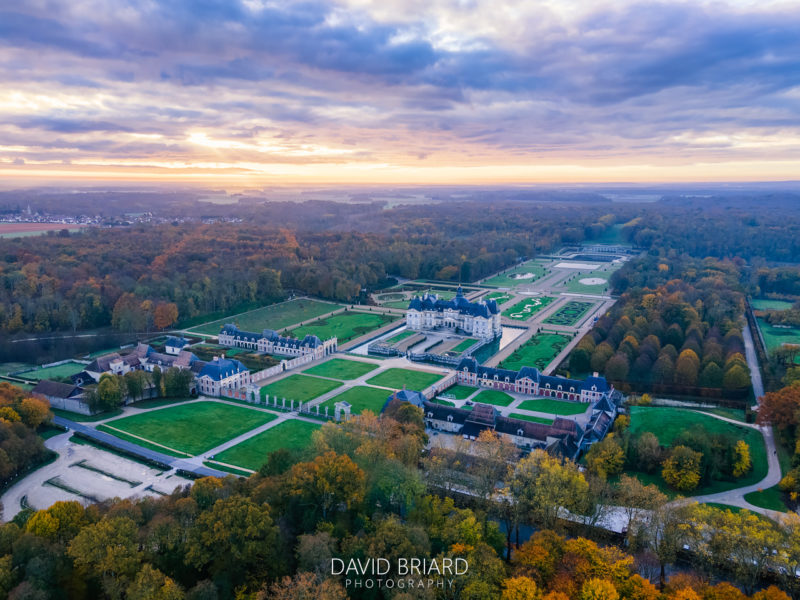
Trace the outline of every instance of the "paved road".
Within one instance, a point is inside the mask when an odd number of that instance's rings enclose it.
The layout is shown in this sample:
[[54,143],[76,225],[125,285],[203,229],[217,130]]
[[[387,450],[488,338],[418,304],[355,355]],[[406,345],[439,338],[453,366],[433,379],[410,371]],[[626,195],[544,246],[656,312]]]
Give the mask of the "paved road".
[[[693,497],[688,500],[703,502],[713,502],[741,507],[770,517],[779,520],[784,514],[752,505],[744,499],[744,495],[760,490],[765,490],[778,484],[781,479],[781,472],[772,427],[746,424],[719,416],[708,413],[710,416],[737,424],[757,429],[761,432],[766,446],[768,463],[768,473],[762,480],[755,484],[720,493]],[[743,333],[747,361],[750,369],[752,384],[757,407],[764,392],[763,385],[753,339],[749,327],[745,326]]]

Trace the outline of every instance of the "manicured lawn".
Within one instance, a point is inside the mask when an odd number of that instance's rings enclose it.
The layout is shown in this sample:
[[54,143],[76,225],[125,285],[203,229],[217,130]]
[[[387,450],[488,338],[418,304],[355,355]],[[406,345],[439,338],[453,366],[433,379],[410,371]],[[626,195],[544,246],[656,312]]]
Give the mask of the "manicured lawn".
[[259,469],[266,461],[269,454],[277,449],[301,449],[309,446],[313,432],[319,429],[320,425],[294,419],[283,422],[251,438],[216,455],[214,460],[247,468],[253,470]]
[[555,298],[548,296],[528,298],[517,303],[502,312],[502,315],[512,319],[524,321],[530,318],[552,302]]
[[230,316],[191,328],[189,331],[211,335],[217,335],[225,324],[233,322],[242,330],[254,332],[260,332],[264,329],[270,329],[279,330],[301,322],[333,311],[341,307],[340,305],[308,299],[300,299],[263,307],[252,311]]
[[744,499],[751,504],[766,509],[782,512],[787,512],[788,508],[783,501],[783,495],[778,486],[775,486],[764,490],[752,492],[744,495]]
[[477,391],[476,388],[467,386],[460,385],[456,385],[447,389],[443,394],[451,395],[456,399],[462,400],[465,399]]
[[761,318],[756,318],[757,322],[769,351],[779,348],[784,344],[800,344],[800,328],[793,328],[777,327],[768,323]]
[[290,399],[296,402],[306,402],[333,390],[342,385],[341,383],[327,379],[298,374],[294,374],[263,387],[262,386],[260,393],[262,400],[268,395],[272,398],[277,396],[280,404],[281,399],[286,398],[288,407]]
[[385,343],[389,344],[393,344],[403,340],[416,334],[417,332],[413,330],[405,330],[400,333],[385,340],[384,339]]
[[570,326],[575,326],[594,305],[592,302],[570,301],[557,310],[555,313],[545,319],[544,323],[555,325]]
[[335,404],[341,401],[345,401],[351,404],[351,410],[352,414],[359,414],[365,410],[369,410],[376,414],[380,414],[381,410],[392,392],[386,390],[374,388],[366,386],[355,386],[332,398],[326,401],[320,405],[320,414],[324,414],[325,407],[327,406],[329,415],[334,415],[335,408]]
[[[607,292],[610,288],[610,278],[613,273],[621,267],[621,264],[613,265],[610,264],[602,268],[585,273],[575,273],[574,278],[565,285],[568,291],[576,293],[601,294]],[[591,280],[589,279],[604,280],[602,283],[582,283],[581,280]]]
[[718,415],[727,418],[743,422],[745,422],[745,410],[740,409],[718,407],[716,408],[710,408],[699,410],[701,412]]
[[324,319],[320,319],[311,323],[292,330],[291,334],[295,337],[302,338],[309,334],[318,336],[322,341],[336,336],[340,345],[343,343],[372,331],[397,319],[397,316],[389,316],[382,313],[369,313],[354,311],[348,311]]
[[446,406],[455,407],[455,403],[450,401],[437,398],[435,398],[430,401],[433,403]]
[[33,380],[56,380],[69,377],[82,371],[86,365],[75,362],[69,362],[64,364],[50,367],[40,368],[20,374],[20,377]]
[[[278,416],[267,412],[211,401],[180,405],[114,420],[97,428],[122,438],[115,429],[132,435],[126,439],[138,443],[137,436],[180,452],[196,455],[209,450],[232,438],[272,420]],[[156,445],[155,450],[166,451]]]
[[358,361],[344,359],[334,358],[304,371],[304,373],[325,377],[329,377],[342,380],[349,380],[356,379],[373,370],[379,367],[377,364]]
[[518,408],[533,411],[558,415],[573,415],[585,413],[588,409],[590,405],[586,403],[573,402],[544,398],[524,401]]
[[[544,275],[545,271],[541,265],[533,261],[529,261],[519,266],[484,281],[487,285],[502,287],[512,287],[523,284],[532,283]],[[516,274],[519,275],[533,274],[533,277],[518,278],[511,277]]]
[[495,300],[498,305],[502,304],[510,300],[512,296],[510,294],[503,292],[491,292],[485,296],[485,300]]
[[501,362],[500,367],[505,369],[518,370],[525,365],[543,369],[549,364],[568,343],[569,338],[558,334],[543,333],[536,335],[516,350],[507,358]]
[[671,407],[647,407],[635,406],[630,408],[631,423],[630,432],[633,437],[647,431],[652,432],[658,439],[662,446],[669,446],[680,433],[698,425],[711,435],[722,435],[734,441],[743,440],[749,445],[753,467],[749,473],[742,477],[731,481],[713,481],[709,484],[692,491],[691,495],[711,494],[758,483],[766,476],[768,469],[765,443],[759,431],[753,428],[734,424],[695,411]]
[[368,384],[395,389],[402,389],[405,384],[406,389],[421,391],[443,377],[439,374],[408,369],[396,368],[391,368],[368,380]]
[[786,310],[792,308],[792,303],[787,301],[766,299],[751,299],[750,302],[752,306],[755,310]]
[[518,413],[511,413],[509,416],[512,418],[538,423],[547,424],[549,425],[553,423],[553,419],[526,415]]
[[515,400],[513,397],[501,391],[493,390],[484,390],[471,400],[476,403],[482,403],[505,407]]
[[478,340],[471,338],[464,340],[460,343],[454,347],[449,350],[449,352],[460,353],[466,350],[475,344]]

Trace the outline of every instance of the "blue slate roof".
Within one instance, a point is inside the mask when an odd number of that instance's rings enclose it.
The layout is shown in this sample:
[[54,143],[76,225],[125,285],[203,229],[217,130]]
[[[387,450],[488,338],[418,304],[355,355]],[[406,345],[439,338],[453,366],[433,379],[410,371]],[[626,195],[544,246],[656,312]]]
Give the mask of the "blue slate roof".
[[470,357],[461,359],[456,369],[462,372],[465,368],[469,373],[477,373],[479,378],[494,379],[496,374],[498,381],[505,381],[507,376],[510,383],[522,379],[527,378],[539,383],[540,388],[558,390],[559,385],[563,391],[570,391],[570,388],[574,388],[574,393],[578,393],[595,385],[597,391],[602,393],[608,391],[608,384],[605,378],[601,376],[591,376],[583,380],[569,379],[564,377],[543,375],[535,367],[523,367],[518,371],[483,366],[479,364],[475,358]]
[[182,348],[190,343],[188,339],[182,337],[168,336],[165,344],[166,346]]
[[234,324],[227,324],[221,329],[221,334],[226,334],[238,339],[255,343],[263,336],[260,334],[241,330]]
[[220,381],[238,372],[245,372],[249,370],[239,361],[234,359],[224,359],[218,358],[204,364],[199,372],[198,377],[208,377],[215,381]]
[[281,336],[276,331],[269,329],[264,329],[262,335],[263,337],[274,343],[293,348],[304,347],[310,347],[315,348],[321,346],[323,343],[320,338],[314,335],[306,335],[303,339]]
[[470,302],[463,294],[463,289],[459,286],[456,296],[450,300],[445,300],[441,299],[435,294],[430,294],[426,293],[423,297],[414,296],[410,302],[408,310],[444,312],[446,310],[455,310],[462,314],[487,318],[499,313],[499,309],[495,300],[486,300],[478,302]]
[[391,401],[395,399],[402,401],[408,402],[420,408],[424,408],[424,404],[427,400],[420,392],[416,391],[403,389],[389,395],[381,410],[382,413]]

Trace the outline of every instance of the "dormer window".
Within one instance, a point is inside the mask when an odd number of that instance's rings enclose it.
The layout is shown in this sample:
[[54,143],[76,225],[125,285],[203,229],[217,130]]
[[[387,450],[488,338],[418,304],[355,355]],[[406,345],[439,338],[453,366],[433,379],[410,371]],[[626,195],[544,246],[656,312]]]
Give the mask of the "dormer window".
[[591,391],[596,391],[596,386],[593,385],[591,389],[593,390]]
[[522,428],[517,430],[517,435],[521,437],[522,437],[524,433]]
[[453,418],[453,416],[452,415],[448,415],[447,420],[448,422],[452,422]]
[[428,418],[432,418],[433,417],[433,413],[432,412],[428,412]]

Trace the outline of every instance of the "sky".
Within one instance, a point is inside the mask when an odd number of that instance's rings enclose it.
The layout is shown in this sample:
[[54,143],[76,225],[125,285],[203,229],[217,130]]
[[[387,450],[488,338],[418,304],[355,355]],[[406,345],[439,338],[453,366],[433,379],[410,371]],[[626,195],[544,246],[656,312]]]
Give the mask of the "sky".
[[345,0],[341,2],[240,0],[27,0],[0,3],[0,178],[32,185],[62,180],[200,183],[232,187],[290,184],[463,184],[800,180],[800,2],[707,1],[667,2],[607,1]]

